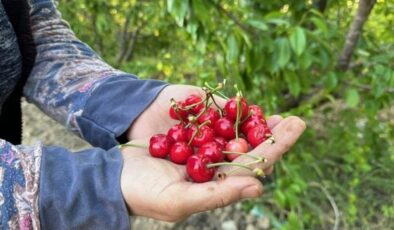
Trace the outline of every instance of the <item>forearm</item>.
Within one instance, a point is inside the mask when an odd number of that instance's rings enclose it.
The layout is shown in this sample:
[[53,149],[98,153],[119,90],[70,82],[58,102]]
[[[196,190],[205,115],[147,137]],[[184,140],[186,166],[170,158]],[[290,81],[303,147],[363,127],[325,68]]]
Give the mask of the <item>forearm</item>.
[[104,62],[90,47],[78,40],[65,22],[61,18],[52,1],[48,0],[30,0],[30,13],[32,31],[37,51],[35,63],[24,89],[24,93],[28,100],[39,106],[43,111],[75,133],[88,141],[93,145],[108,149],[117,144],[116,138],[126,131],[137,116],[149,105],[164,86],[164,82],[149,80],[139,80],[133,75],[122,72],[113,68]]

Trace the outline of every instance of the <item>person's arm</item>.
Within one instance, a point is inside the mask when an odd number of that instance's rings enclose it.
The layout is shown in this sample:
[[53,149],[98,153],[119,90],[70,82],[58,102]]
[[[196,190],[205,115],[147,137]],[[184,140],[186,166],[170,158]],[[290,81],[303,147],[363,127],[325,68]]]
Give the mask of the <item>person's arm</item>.
[[15,146],[5,141],[0,139],[0,221],[2,227],[6,229],[36,229],[40,228],[45,229],[130,229],[128,213],[123,197],[120,184],[123,163],[123,159],[118,148],[114,148],[108,151],[96,148],[90,149],[76,153],[72,153],[62,147],[44,147],[39,145],[33,148],[24,146]]
[[24,93],[28,101],[34,103],[47,114],[95,146],[109,149],[117,144],[117,138],[125,132],[133,122],[151,103],[165,86],[164,82],[152,80],[139,80],[136,76],[119,71],[106,64],[91,48],[76,38],[67,23],[63,21],[52,0],[29,0],[31,28],[37,53],[32,71],[24,88]]

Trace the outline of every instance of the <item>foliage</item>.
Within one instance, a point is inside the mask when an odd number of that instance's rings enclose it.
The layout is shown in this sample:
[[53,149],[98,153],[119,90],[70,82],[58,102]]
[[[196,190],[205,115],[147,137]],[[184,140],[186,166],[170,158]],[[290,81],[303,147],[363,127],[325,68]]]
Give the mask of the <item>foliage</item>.
[[[267,114],[279,113],[300,115],[307,121],[309,128],[298,144],[275,171],[276,180],[267,187],[267,195],[260,200],[246,203],[247,210],[270,216],[274,227],[286,229],[327,229],[335,223],[333,204],[338,206],[340,228],[394,228],[393,213],[394,187],[390,179],[393,173],[394,153],[394,126],[393,122],[394,70],[394,46],[394,2],[381,0],[376,3],[353,55],[349,70],[343,72],[337,68],[337,61],[359,1],[300,1],[269,1],[247,0],[228,1],[210,0],[160,0],[154,1],[120,0],[68,0],[59,2],[59,8],[78,36],[93,47],[103,58],[116,67],[144,78],[164,79],[173,83],[185,83],[201,85],[205,82],[217,82],[226,78],[230,84],[236,84],[244,90],[246,97],[266,108]],[[321,2],[327,3],[324,9],[316,9],[315,4]]]

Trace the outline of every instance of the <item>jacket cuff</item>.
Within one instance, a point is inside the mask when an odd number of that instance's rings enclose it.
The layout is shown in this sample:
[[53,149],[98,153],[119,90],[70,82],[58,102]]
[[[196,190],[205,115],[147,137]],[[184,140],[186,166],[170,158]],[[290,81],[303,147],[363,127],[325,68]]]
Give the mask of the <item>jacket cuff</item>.
[[134,120],[151,104],[167,83],[155,80],[144,80],[136,79],[134,75],[125,74],[121,76],[111,77],[105,82],[93,91],[86,104],[81,116],[77,117],[77,122],[81,130],[84,139],[93,145],[106,149],[108,149],[118,144],[117,138],[123,134],[131,125]]
[[65,149],[60,147],[45,147],[43,151],[41,162],[41,169],[39,201],[41,229],[130,229],[129,216],[122,194],[120,186],[120,179],[123,163],[122,155],[117,147],[107,151],[97,148],[90,149],[75,153],[72,153]]

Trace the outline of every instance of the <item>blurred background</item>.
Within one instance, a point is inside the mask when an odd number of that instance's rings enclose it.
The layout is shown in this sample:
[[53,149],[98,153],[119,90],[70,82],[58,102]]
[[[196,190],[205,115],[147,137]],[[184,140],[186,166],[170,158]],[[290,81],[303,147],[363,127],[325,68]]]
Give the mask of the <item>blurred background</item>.
[[[225,1],[218,0],[59,0],[59,9],[79,38],[88,44],[113,66],[144,78],[162,79],[171,83],[192,84],[201,86],[206,82],[214,84],[226,78],[228,85],[238,84],[248,100],[262,106],[267,115],[279,113],[285,116],[292,114],[300,116],[307,122],[308,128],[299,142],[276,167],[272,181],[265,186],[265,194],[261,199],[251,200],[209,213],[197,214],[175,225],[141,218],[134,219],[135,229],[365,229],[394,229],[394,6],[394,1],[388,0],[294,0],[290,1],[246,0]],[[46,144],[58,144],[75,149],[85,148],[87,144],[73,136],[38,112],[34,107],[24,103],[25,123],[24,141],[29,144],[40,138]],[[231,95],[235,92],[229,87],[226,93]],[[48,126],[55,131],[48,133]]]

